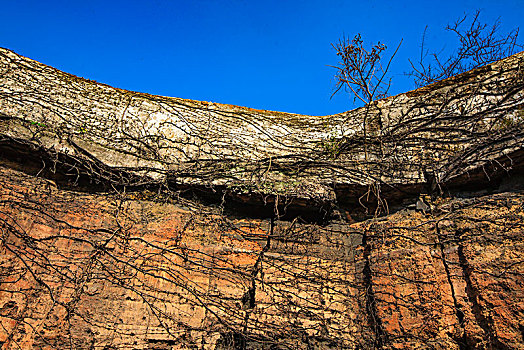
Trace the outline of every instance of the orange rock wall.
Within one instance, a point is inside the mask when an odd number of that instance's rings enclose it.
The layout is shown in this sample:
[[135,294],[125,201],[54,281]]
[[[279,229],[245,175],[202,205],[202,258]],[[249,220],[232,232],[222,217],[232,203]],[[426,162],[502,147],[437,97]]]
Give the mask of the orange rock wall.
[[524,217],[523,193],[505,193],[464,200],[439,200],[431,214],[404,210],[379,219],[352,224],[341,222],[322,226],[302,223],[238,218],[190,201],[167,199],[154,193],[90,194],[58,189],[52,182],[0,167],[0,343],[3,349],[170,349],[272,348],[277,349],[341,348],[436,349],[524,348],[524,244],[522,240]]

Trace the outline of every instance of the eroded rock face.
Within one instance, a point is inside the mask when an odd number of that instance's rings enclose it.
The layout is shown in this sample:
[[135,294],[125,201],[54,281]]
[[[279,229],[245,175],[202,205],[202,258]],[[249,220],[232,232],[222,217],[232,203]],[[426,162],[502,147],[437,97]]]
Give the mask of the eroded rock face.
[[374,186],[376,194],[394,198],[412,196],[411,187],[432,191],[455,186],[473,173],[480,173],[479,178],[493,178],[513,168],[514,153],[521,151],[523,141],[524,53],[518,54],[478,69],[417,90],[374,102],[369,106],[331,116],[317,117],[259,110],[220,104],[156,96],[117,89],[67,74],[4,49],[0,49],[0,149],[6,157],[16,162],[20,155],[32,162],[36,173],[43,171],[61,181],[92,188],[133,187],[153,184],[210,197],[216,192],[233,198],[264,196],[264,203],[277,197],[293,200],[288,206],[328,208],[333,203],[355,203],[367,196],[368,186]]
[[[326,117],[302,116],[133,93],[73,77],[5,50],[0,50],[0,344],[3,349],[376,349],[518,349],[524,347],[524,200],[522,173],[524,166],[522,111],[523,94],[522,53],[432,86],[376,102],[369,108]],[[363,131],[363,112],[372,123]]]
[[2,167],[1,171],[2,201],[0,208],[2,224],[0,339],[5,349],[24,348],[229,348],[234,341],[249,348],[356,348],[518,348],[523,345],[522,326],[524,311],[524,245],[522,241],[524,214],[522,193],[501,193],[468,200],[457,200],[436,202],[432,215],[408,210],[399,212],[384,219],[351,224],[333,224],[323,227],[288,222],[232,219],[208,210],[137,198],[138,193],[123,195],[89,195],[60,190],[47,181]]

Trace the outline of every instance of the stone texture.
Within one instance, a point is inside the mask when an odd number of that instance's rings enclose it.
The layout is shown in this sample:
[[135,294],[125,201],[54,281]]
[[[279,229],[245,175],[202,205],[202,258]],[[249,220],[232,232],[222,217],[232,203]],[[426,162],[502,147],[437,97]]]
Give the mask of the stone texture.
[[[522,125],[522,54],[424,88],[375,102],[370,108],[324,117],[302,116],[129,92],[74,77],[2,49],[0,55],[0,340],[1,349],[414,349],[524,349],[524,215]],[[361,122],[363,113],[378,124],[364,133]]]
[[[248,348],[277,346],[296,348],[315,346],[322,348],[367,348],[379,344],[386,348],[520,348],[524,342],[521,331],[524,308],[523,194],[502,194],[480,197],[471,205],[459,200],[437,205],[435,215],[406,211],[391,215],[386,220],[340,225],[335,229],[275,222],[273,235],[266,249],[269,222],[236,220],[202,209],[184,209],[177,204],[135,199],[136,193],[122,196],[77,193],[60,190],[46,181],[2,167],[2,203],[0,210],[2,225],[0,339],[5,349],[24,348],[215,348],[217,344],[227,344],[227,334],[245,334]],[[357,233],[368,236],[365,246],[351,244],[349,237]],[[300,231],[300,240],[287,236],[291,230]],[[451,206],[461,207],[449,214]]]

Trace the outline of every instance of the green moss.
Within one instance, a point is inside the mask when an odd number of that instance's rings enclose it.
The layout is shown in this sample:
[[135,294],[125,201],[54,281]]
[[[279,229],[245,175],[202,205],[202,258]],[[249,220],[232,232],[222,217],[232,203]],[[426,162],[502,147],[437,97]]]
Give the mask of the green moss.
[[30,124],[35,125],[41,127],[48,127],[43,123],[38,122],[30,120],[29,120]]
[[336,159],[340,154],[341,150],[341,146],[342,140],[334,136],[330,137],[325,139],[321,141],[321,146],[322,152],[326,154],[327,155],[329,159]]

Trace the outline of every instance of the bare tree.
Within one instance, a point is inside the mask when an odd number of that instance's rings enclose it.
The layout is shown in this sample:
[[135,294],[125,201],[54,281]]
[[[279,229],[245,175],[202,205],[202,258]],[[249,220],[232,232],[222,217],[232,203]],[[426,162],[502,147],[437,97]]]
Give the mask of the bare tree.
[[426,35],[428,27],[425,28],[422,39],[420,57],[417,63],[410,60],[412,70],[406,74],[413,78],[418,88],[485,65],[509,56],[515,53],[524,46],[518,44],[519,27],[515,28],[508,33],[501,33],[500,27],[501,22],[499,17],[491,26],[479,20],[481,11],[477,10],[469,21],[470,15],[466,14],[453,23],[446,26],[445,30],[455,34],[459,42],[457,49],[446,58],[441,52],[430,52],[426,47]]
[[[332,44],[340,60],[337,66],[333,66],[337,71],[335,75],[336,85],[333,95],[343,89],[348,92],[353,96],[353,101],[360,100],[365,104],[365,111],[362,115],[362,120],[358,121],[362,128],[363,132],[363,147],[365,159],[368,160],[368,133],[371,128],[381,130],[383,126],[381,114],[375,114],[375,118],[370,121],[368,117],[370,116],[370,105],[372,101],[387,97],[391,82],[391,78],[387,78],[387,74],[391,63],[401,45],[402,39],[389,59],[384,56],[387,46],[380,42],[374,45],[369,49],[364,48],[361,33],[355,35],[352,40],[344,36],[336,43]],[[384,203],[378,207],[388,208],[386,203],[381,201],[380,191],[380,187],[377,183],[369,187],[369,192],[373,192],[379,203]],[[335,140],[334,146],[330,147],[330,151],[334,148],[337,150],[344,148],[345,139]],[[373,127],[367,124],[373,124]],[[333,145],[333,141],[329,144]]]
[[400,46],[400,43],[395,51],[387,61],[385,67],[381,63],[386,60],[382,56],[387,48],[386,45],[380,42],[374,45],[368,50],[363,47],[363,41],[359,32],[352,40],[344,36],[336,43],[331,44],[341,61],[334,67],[337,71],[335,75],[336,87],[333,95],[337,93],[342,89],[352,94],[355,100],[359,100],[366,104],[376,99],[379,99],[387,96],[391,80],[386,78],[389,67]]

